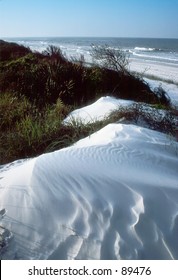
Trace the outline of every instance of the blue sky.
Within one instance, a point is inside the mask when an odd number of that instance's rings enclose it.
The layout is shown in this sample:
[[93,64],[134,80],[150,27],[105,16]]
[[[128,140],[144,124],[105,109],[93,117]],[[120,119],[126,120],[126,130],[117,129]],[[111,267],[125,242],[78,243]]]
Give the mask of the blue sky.
[[0,37],[10,37],[57,36],[74,36],[129,37],[145,37],[168,38],[178,38],[178,22],[177,18],[178,10],[178,0],[0,0]]

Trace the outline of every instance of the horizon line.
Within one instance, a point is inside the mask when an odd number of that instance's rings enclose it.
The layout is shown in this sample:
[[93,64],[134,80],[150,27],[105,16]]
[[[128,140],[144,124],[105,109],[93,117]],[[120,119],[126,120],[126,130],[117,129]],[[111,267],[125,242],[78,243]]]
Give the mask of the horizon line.
[[4,36],[0,37],[1,38],[115,38],[132,39],[173,39],[177,40],[178,38],[172,37],[143,37],[135,36],[137,37],[131,36],[74,36],[76,35],[72,36],[58,36],[60,35],[55,36],[55,35],[53,36],[49,35],[51,36],[38,36],[34,35],[36,36]]

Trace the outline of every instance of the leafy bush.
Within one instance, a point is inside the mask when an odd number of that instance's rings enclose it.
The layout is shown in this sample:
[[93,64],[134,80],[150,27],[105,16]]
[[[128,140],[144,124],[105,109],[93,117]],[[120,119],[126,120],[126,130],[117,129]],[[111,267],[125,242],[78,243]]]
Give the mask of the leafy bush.
[[[106,120],[85,126],[78,123],[73,123],[73,126],[63,126],[62,121],[72,107],[76,107],[86,105],[93,102],[98,98],[110,92],[113,96],[152,104],[156,104],[160,107],[164,106],[166,108],[170,102],[165,92],[160,87],[153,92],[148,85],[139,78],[131,74],[123,68],[116,68],[115,63],[110,69],[96,66],[86,67],[84,61],[74,62],[68,61],[58,48],[51,46],[42,54],[33,52],[26,48],[13,43],[7,43],[0,40],[0,52],[2,56],[0,64],[0,162],[3,163],[20,158],[35,156],[46,151],[49,151],[67,146],[101,128],[109,122],[116,121],[123,117],[127,118],[130,121],[137,121],[141,119],[151,128],[172,133],[174,120],[172,119],[172,115],[169,111],[163,116],[156,113],[156,109],[147,110],[141,105],[131,108],[124,109],[114,113]],[[123,59],[123,66],[127,67]]]
[[0,164],[21,157],[25,157],[34,156],[45,151],[45,149],[57,136],[60,130],[61,122],[64,118],[69,112],[69,108],[62,103],[60,99],[57,100],[56,104],[46,106],[42,109],[39,110],[36,106],[31,104],[24,96],[18,97],[13,94],[8,93],[1,95],[0,100],[0,110],[1,114],[0,127]]
[[[128,61],[126,55],[119,50],[117,51],[107,48],[95,47],[93,51],[99,56],[104,57],[104,66],[106,62],[108,67],[97,67],[99,66],[86,67],[83,62],[75,63],[67,60],[59,48],[53,46],[49,46],[46,51],[41,54],[34,52],[28,52],[25,56],[12,58],[10,55],[9,58],[6,62],[0,63],[0,92],[14,92],[20,96],[23,95],[27,97],[31,102],[36,104],[40,108],[46,105],[55,103],[59,97],[66,104],[71,105],[82,106],[92,102],[103,95],[109,92],[113,95],[121,98],[150,103],[168,104],[166,93],[160,91],[155,93],[139,78],[129,73],[127,69]],[[5,44],[9,47],[9,42]]]
[[0,95],[0,127],[1,131],[6,131],[14,127],[15,124],[22,119],[27,115],[33,110],[32,106],[29,102],[25,97],[18,98],[15,94],[7,93]]
[[53,45],[49,45],[51,46],[48,46],[46,50],[41,53],[46,56],[51,58],[53,60],[59,63],[64,64],[68,62],[64,55],[63,54],[60,48],[57,47]]
[[21,46],[15,43],[8,43],[2,40],[0,40],[0,61],[5,61],[11,59],[15,59],[27,55],[25,54],[31,53],[31,51],[30,49],[23,46]]

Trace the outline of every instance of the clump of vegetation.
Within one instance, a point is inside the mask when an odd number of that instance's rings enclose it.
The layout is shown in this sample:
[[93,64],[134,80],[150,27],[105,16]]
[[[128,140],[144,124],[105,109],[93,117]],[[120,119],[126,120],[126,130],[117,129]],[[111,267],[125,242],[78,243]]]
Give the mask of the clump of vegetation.
[[[0,63],[0,92],[11,92],[15,93],[19,96],[25,96],[39,107],[49,104],[55,103],[58,98],[62,100],[64,104],[82,106],[87,104],[95,100],[108,92],[117,97],[150,103],[161,103],[168,104],[167,96],[165,99],[161,96],[151,90],[147,84],[137,77],[131,74],[127,69],[128,60],[125,53],[104,47],[103,48],[97,47],[93,48],[93,52],[95,57],[99,56],[104,57],[104,62],[103,67],[96,65],[87,68],[83,63],[75,63],[68,60],[62,53],[60,49],[54,46],[49,46],[46,51],[41,54],[36,52],[32,52],[26,48],[22,51],[20,45],[18,53],[18,45],[12,43],[14,49],[15,56],[12,56],[13,52],[9,51],[8,59]],[[0,41],[0,54],[6,44],[10,48],[11,44]]]
[[[94,101],[98,98],[109,93],[113,96],[157,105],[166,107],[170,104],[165,92],[160,88],[154,92],[139,78],[129,72],[127,68],[127,60],[122,53],[121,57],[116,53],[112,54],[112,50],[106,51],[105,61],[109,55],[108,64],[101,67],[97,65],[86,67],[83,58],[80,62],[73,61],[69,61],[62,53],[60,49],[54,46],[49,46],[46,51],[42,53],[34,52],[27,48],[13,43],[8,43],[0,40],[0,133],[0,164],[5,163],[19,158],[30,157],[49,151],[67,146],[99,129],[111,121],[113,117],[104,121],[93,124],[84,125],[76,123],[71,126],[64,126],[62,121],[65,117],[73,108],[86,105]],[[130,112],[127,108],[127,113],[133,119],[135,115],[135,111]],[[138,114],[144,114],[140,109]],[[121,118],[122,112],[120,114],[117,118]]]
[[153,106],[151,106],[147,104],[140,103],[136,103],[127,107],[120,107],[119,109],[112,112],[109,117],[109,122],[113,122],[130,123],[143,126],[144,127],[159,131],[170,135],[175,136],[175,123],[176,121],[173,114],[172,110],[167,110],[157,109]]
[[8,43],[2,40],[0,40],[0,62],[15,59],[16,59],[23,56],[28,54],[32,52],[31,51],[30,49],[23,46],[21,46],[15,43]]
[[111,69],[115,71],[121,75],[125,74],[129,74],[129,69],[128,71],[129,63],[129,58],[123,50],[119,49],[113,49],[108,46],[109,45],[105,45],[103,46],[94,46],[93,45],[91,54],[96,64],[98,60],[98,66],[103,68],[107,68]]
[[143,80],[141,76],[137,74],[131,73],[129,70],[129,59],[128,54],[121,49],[117,48],[118,49],[113,49],[107,45],[103,46],[92,46],[92,55],[96,65],[106,72],[105,79],[105,83],[109,84],[110,80],[115,86],[112,93],[115,97],[119,97],[124,99],[128,99],[140,102],[146,102],[144,103],[154,104],[154,103],[166,106],[170,106],[170,100],[165,91],[161,87],[157,88],[153,91],[151,91],[149,85],[145,82]]
[[42,109],[37,108],[36,106],[31,104],[25,97],[18,97],[13,94],[7,93],[0,96],[0,119],[1,117],[0,126],[1,135],[0,138],[0,159],[1,163],[17,159],[17,158],[33,156],[37,155],[45,151],[46,147],[57,137],[60,137],[60,130],[62,121],[66,116],[69,112],[69,108],[62,103],[60,99],[57,100],[56,104],[51,105],[47,105]]

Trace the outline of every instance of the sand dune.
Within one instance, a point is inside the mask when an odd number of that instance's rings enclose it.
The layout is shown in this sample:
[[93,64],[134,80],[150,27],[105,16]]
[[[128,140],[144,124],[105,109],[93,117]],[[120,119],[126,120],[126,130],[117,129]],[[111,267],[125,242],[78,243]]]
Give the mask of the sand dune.
[[113,111],[119,108],[120,107],[125,107],[130,105],[133,104],[133,101],[125,100],[121,99],[117,99],[113,97],[109,96],[105,96],[100,98],[95,102],[90,105],[77,109],[73,111],[68,115],[64,121],[65,124],[69,124],[73,122],[73,121],[85,124],[92,123],[96,121],[100,121],[104,119],[106,117]]
[[91,136],[79,141],[73,146],[26,161],[10,167],[1,169],[0,178],[0,205],[8,211],[1,224],[11,230],[14,235],[7,250],[1,251],[1,259],[178,259],[178,144],[163,134],[144,128],[132,125],[110,124]]

